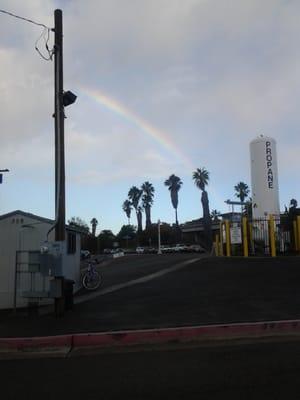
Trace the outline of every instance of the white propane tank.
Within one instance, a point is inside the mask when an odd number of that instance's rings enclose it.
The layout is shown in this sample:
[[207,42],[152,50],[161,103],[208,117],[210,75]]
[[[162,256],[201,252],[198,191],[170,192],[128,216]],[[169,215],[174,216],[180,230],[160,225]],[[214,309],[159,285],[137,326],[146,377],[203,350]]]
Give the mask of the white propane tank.
[[276,141],[272,138],[261,135],[261,136],[250,142],[251,172],[252,200],[253,219],[265,218],[271,214],[278,218],[279,218],[280,214],[278,179],[277,155],[276,150]]

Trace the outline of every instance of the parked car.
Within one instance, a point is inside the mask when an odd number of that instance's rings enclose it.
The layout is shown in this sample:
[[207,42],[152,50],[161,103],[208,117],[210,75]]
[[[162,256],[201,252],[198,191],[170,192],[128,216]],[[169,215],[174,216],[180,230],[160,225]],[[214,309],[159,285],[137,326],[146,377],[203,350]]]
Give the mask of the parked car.
[[162,253],[169,253],[174,252],[174,247],[173,247],[170,245],[161,245],[161,249]]
[[156,248],[152,247],[148,247],[144,249],[144,252],[148,254],[153,254],[157,253],[158,250]]
[[136,248],[136,253],[139,254],[143,254],[145,251],[144,247],[140,247],[140,246]]
[[188,252],[204,253],[205,251],[205,250],[202,246],[197,244],[193,244],[193,245],[188,246]]
[[103,250],[103,254],[111,254],[112,253],[112,249],[106,248]]
[[175,248],[174,246],[174,251],[177,252],[187,252],[188,250],[188,246],[184,244],[176,244]]
[[91,255],[89,250],[81,250],[80,255],[82,260],[89,258],[90,256]]
[[117,248],[112,250],[111,249],[111,254],[125,253],[123,252],[125,251],[121,248]]

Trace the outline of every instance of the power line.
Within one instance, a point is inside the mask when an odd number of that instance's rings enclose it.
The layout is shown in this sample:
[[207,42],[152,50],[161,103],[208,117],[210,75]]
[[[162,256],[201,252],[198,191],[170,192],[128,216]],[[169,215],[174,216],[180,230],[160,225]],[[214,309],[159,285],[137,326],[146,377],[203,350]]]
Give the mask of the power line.
[[41,23],[39,23],[27,18],[19,16],[10,12],[0,9],[0,12],[16,18],[23,20],[38,26],[41,26],[49,30],[53,29]]
[[[54,49],[50,50],[48,46],[49,39],[50,35],[50,31],[54,30],[53,29],[43,24],[24,17],[19,16],[10,12],[0,9],[0,12],[21,20],[25,21],[44,28],[43,31],[35,43],[35,49],[42,58],[47,61],[52,60],[53,55],[54,53]],[[48,57],[45,57],[42,53],[38,47],[38,43],[41,39],[42,38],[44,39],[45,47],[48,53]],[[47,37],[46,39],[46,35],[47,33]]]

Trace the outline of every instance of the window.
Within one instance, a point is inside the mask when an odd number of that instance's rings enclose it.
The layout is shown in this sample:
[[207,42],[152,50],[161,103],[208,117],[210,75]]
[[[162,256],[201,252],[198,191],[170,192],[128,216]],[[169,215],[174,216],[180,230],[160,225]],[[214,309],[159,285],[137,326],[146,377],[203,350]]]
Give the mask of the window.
[[68,232],[67,237],[67,253],[70,254],[74,254],[76,251],[76,234],[72,232]]

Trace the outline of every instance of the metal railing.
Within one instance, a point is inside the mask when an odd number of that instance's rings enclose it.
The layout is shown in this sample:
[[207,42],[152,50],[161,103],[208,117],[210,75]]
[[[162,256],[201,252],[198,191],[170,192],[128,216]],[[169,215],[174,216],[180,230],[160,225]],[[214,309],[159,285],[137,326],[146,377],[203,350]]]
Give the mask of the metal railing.
[[265,218],[248,220],[245,216],[240,222],[224,221],[220,222],[220,230],[215,239],[215,244],[216,254],[229,256],[233,255],[256,256],[265,256],[288,255],[300,252],[300,217],[293,221],[288,216],[282,215],[278,218],[271,215]]

